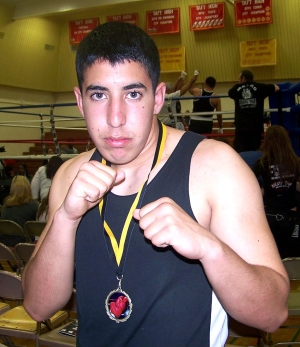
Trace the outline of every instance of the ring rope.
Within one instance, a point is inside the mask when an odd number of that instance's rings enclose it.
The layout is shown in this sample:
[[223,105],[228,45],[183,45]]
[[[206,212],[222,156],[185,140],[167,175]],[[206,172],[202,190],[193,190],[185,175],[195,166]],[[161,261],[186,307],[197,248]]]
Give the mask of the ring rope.
[[[3,121],[5,123],[9,122],[10,123],[17,123],[22,121],[24,123],[39,123],[42,121],[40,120],[14,120],[10,121],[4,120],[6,121]],[[84,118],[81,118],[77,120],[69,119],[59,119],[54,122],[62,122],[67,121],[65,122],[71,121],[72,121],[72,122],[81,120],[84,121]],[[49,122],[49,119],[45,120],[44,118],[43,121],[44,122]],[[1,124],[2,126],[2,121],[0,121],[0,126]]]
[[[51,116],[49,114],[37,113],[24,112],[8,111],[5,110],[3,111],[0,110],[0,112],[10,114],[26,115],[37,116],[42,116],[40,115],[47,117]],[[58,118],[60,117],[74,119],[82,119],[82,116],[75,116],[57,115],[53,115]]]
[[[39,128],[40,130],[40,126],[29,126],[31,125],[25,126],[21,124],[1,124],[1,127],[14,127],[31,128]],[[56,129],[67,130],[87,130],[87,128],[79,127],[75,128],[65,127],[56,127]],[[52,127],[46,127],[45,125],[44,129],[52,129]]]

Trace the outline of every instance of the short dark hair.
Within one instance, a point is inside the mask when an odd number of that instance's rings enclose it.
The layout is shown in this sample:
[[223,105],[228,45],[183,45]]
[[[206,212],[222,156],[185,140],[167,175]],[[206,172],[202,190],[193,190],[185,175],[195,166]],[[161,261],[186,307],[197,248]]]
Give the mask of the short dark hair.
[[81,91],[85,72],[90,67],[96,62],[108,61],[113,66],[124,63],[125,61],[130,62],[130,61],[139,63],[145,70],[148,74],[152,82],[153,93],[155,92],[160,76],[160,60],[158,50],[152,38],[146,34],[143,30],[136,26],[125,22],[112,21],[100,25],[93,30],[80,42],[76,56],[76,70],[78,83]]
[[63,163],[63,161],[61,157],[59,156],[52,156],[49,160],[49,161],[46,166],[46,175],[48,179],[52,180],[55,174],[59,168]]
[[216,79],[214,77],[210,76],[206,78],[205,82],[209,87],[214,88],[216,84]]
[[252,80],[253,82],[254,77],[252,72],[249,70],[242,70],[241,73],[241,77],[245,77],[246,80],[251,82]]

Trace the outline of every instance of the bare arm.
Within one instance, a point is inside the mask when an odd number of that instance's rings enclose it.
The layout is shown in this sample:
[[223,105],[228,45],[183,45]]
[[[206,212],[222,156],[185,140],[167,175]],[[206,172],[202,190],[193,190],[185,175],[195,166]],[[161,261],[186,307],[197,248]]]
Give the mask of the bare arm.
[[[277,329],[287,316],[287,299],[289,291],[289,282],[273,238],[266,220],[261,193],[256,179],[249,168],[236,153],[226,146],[223,150],[224,144],[219,144],[215,157],[216,163],[212,164],[207,170],[211,172],[211,182],[219,182],[214,186],[207,187],[205,194],[212,210],[211,219],[209,228],[216,238],[207,249],[216,250],[205,254],[201,261],[212,285],[223,306],[232,317],[249,325],[254,326],[269,332]],[[214,164],[222,166],[222,178],[218,180],[217,168]],[[208,156],[206,163],[208,165]]]
[[275,92],[279,91],[280,89],[280,87],[279,86],[275,84]]
[[[196,96],[198,96],[202,94],[202,90],[199,88],[195,87],[195,83],[197,79],[193,81],[189,87],[189,91],[191,95]],[[197,71],[196,69],[193,75],[198,77],[199,73],[198,69]]]
[[176,81],[174,85],[173,91],[171,92],[174,92],[180,90],[182,88],[184,81],[185,78],[187,74],[185,74],[187,73],[183,71],[182,70],[181,75]]
[[245,163],[230,147],[212,140],[203,140],[194,154],[191,168],[190,183],[191,204],[198,223],[188,216],[181,208],[168,198],[162,198],[135,211],[135,217],[139,219],[145,235],[154,245],[162,247],[170,245],[180,254],[190,259],[199,259],[216,295],[227,312],[237,320],[269,332],[275,331],[278,327],[287,317],[287,299],[289,291],[289,282],[265,217],[260,190],[255,177]]
[[49,208],[49,220],[43,233],[39,240],[34,253],[30,261],[27,265],[22,275],[22,282],[24,294],[24,305],[29,314],[38,321],[48,318],[67,303],[72,291],[74,278],[74,255],[76,230],[83,214],[98,203],[100,199],[117,179],[117,174],[114,170],[96,162],[87,162],[90,154],[83,153],[74,159],[70,160],[63,165],[56,174],[50,191]]
[[184,80],[187,74],[185,71],[182,71],[180,76],[177,79],[174,84],[174,87],[170,90],[169,90],[168,94],[173,93],[181,89],[182,85],[183,87]]
[[194,84],[198,77],[198,75],[194,75],[185,85],[184,84],[180,90],[180,96],[184,95],[187,91],[189,91],[192,85]]

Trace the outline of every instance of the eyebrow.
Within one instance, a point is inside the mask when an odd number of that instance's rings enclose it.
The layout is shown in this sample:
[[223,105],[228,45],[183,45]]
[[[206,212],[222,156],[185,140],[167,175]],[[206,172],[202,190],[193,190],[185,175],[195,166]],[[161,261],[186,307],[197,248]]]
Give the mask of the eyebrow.
[[128,90],[137,88],[140,89],[145,89],[145,90],[147,89],[144,84],[140,83],[134,83],[123,87],[123,90]]
[[[144,84],[140,83],[134,83],[127,85],[122,88],[123,90],[138,89],[143,89],[147,90],[146,86]],[[108,91],[108,88],[98,85],[91,85],[86,88],[86,92],[91,91]]]
[[102,86],[96,85],[90,85],[86,88],[86,92],[89,91],[95,91],[93,90],[102,91],[106,91],[109,89],[107,88]]

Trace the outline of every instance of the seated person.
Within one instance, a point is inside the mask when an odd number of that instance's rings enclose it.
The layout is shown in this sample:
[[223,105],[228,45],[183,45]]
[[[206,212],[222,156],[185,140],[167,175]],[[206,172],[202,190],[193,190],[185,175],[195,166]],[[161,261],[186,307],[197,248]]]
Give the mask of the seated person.
[[[5,220],[10,220],[15,222],[23,228],[25,223],[28,221],[33,221],[36,219],[36,215],[38,208],[38,204],[32,197],[30,184],[28,180],[25,176],[15,176],[12,181],[11,186],[10,193],[4,201],[4,204],[2,208],[0,219]],[[10,247],[14,247],[18,243],[22,242],[26,242],[25,238],[21,236],[15,235],[0,235],[0,242],[1,242]],[[33,237],[32,241],[35,239]]]

